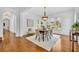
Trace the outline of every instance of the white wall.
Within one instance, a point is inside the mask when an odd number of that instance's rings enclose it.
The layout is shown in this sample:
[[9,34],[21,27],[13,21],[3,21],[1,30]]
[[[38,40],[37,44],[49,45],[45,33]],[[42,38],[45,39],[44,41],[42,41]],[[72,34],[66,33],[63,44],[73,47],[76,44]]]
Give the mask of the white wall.
[[10,19],[10,31],[14,33],[16,33],[16,16],[14,14]]
[[[26,12],[20,14],[20,36],[21,36],[27,33],[28,29],[29,28],[31,27],[29,27],[27,27],[27,21],[25,20],[29,19],[33,19],[34,23],[34,26],[30,28],[32,28],[32,29],[34,32],[37,26],[37,20],[40,19],[36,16],[30,13],[29,14],[26,10]],[[30,24],[30,23],[29,22],[29,24]]]
[[3,37],[3,22],[1,18],[0,23],[0,37]]

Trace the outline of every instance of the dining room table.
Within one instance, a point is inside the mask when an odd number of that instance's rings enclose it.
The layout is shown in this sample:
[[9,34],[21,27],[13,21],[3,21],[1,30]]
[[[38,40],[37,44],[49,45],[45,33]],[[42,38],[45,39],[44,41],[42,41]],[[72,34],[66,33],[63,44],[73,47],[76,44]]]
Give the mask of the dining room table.
[[[47,29],[38,29],[38,30],[42,37],[41,38],[43,41],[44,42],[47,38],[47,42],[50,38],[51,40],[51,34],[50,36],[51,30]],[[45,40],[45,38],[46,38],[46,39]]]

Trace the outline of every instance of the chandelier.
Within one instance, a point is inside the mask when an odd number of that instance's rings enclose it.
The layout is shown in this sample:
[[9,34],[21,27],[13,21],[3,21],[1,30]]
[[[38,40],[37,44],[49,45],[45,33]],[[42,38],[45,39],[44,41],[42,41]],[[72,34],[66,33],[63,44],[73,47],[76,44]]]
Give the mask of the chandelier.
[[42,16],[42,18],[44,21],[48,20],[48,16],[46,16],[46,7],[44,7],[44,16]]

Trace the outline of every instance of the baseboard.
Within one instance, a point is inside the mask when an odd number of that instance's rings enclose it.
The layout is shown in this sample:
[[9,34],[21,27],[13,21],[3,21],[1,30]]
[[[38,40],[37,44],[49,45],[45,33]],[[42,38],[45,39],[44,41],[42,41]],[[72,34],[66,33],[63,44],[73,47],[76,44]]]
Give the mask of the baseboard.
[[21,37],[21,36],[16,34],[16,37]]
[[68,35],[58,33],[52,33],[54,34],[64,36],[70,36]]

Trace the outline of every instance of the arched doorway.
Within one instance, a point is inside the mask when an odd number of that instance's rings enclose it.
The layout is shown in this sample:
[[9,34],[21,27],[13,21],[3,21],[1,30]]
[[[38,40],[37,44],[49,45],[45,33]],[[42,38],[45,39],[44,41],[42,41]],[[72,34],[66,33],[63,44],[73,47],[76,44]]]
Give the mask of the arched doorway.
[[10,21],[7,17],[6,19],[3,19],[3,34],[5,34],[5,32],[10,30]]
[[2,20],[3,24],[2,22],[3,30],[3,42],[6,44],[10,44],[11,46],[10,42],[11,43],[15,40],[16,32],[15,34],[16,30],[16,25],[15,27],[16,23],[16,16],[12,10],[5,10],[4,12],[3,10]]
[[4,18],[3,21],[3,38],[5,43],[8,44],[9,42],[10,32],[9,34],[10,28],[10,19],[8,18]]

